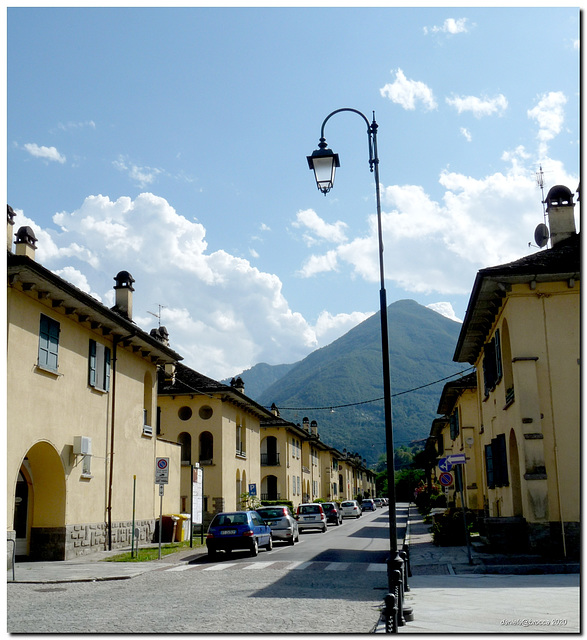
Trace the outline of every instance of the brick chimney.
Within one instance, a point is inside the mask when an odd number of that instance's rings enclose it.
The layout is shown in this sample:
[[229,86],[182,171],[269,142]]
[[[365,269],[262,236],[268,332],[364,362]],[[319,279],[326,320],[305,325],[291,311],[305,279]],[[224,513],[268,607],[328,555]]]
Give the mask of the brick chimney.
[[35,259],[36,245],[37,240],[31,227],[27,226],[24,226],[19,228],[16,234],[15,247],[15,255],[26,256],[33,260]]
[[573,194],[566,186],[558,185],[551,188],[546,198],[546,210],[548,214],[550,231],[551,245],[553,247],[558,243],[570,237],[576,233],[574,214]]
[[120,271],[115,278],[116,285],[114,287],[115,292],[116,292],[115,305],[112,309],[132,321],[132,293],[135,289],[131,286],[135,281],[131,274],[127,271]]
[[12,251],[13,231],[15,214],[11,206],[7,204],[7,247],[8,251]]

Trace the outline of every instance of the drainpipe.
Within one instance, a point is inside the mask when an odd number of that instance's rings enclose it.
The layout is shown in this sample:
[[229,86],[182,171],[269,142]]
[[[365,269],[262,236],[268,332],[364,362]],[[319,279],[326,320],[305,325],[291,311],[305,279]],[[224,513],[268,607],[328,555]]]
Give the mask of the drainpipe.
[[113,478],[114,446],[115,422],[115,407],[116,391],[117,347],[119,337],[115,335],[113,338],[112,376],[112,400],[111,423],[110,446],[110,464],[108,490],[107,515],[108,537],[108,549],[112,551],[112,500]]

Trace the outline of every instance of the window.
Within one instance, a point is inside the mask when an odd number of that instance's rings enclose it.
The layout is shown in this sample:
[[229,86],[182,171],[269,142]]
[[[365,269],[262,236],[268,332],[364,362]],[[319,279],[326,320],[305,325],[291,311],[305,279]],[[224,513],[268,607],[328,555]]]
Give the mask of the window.
[[88,382],[90,386],[103,391],[109,391],[110,381],[111,355],[111,349],[91,339],[89,342],[89,378]]
[[493,391],[502,378],[502,365],[501,350],[500,331],[496,329],[494,337],[486,344],[484,348],[483,371],[485,396],[488,396],[491,391]]
[[199,439],[200,451],[199,456],[199,460],[200,464],[212,464],[213,458],[213,437],[211,433],[206,431],[201,433]]
[[60,328],[60,324],[56,321],[42,314],[41,313],[40,320],[39,339],[38,366],[51,371],[57,372],[58,368],[58,352]]
[[449,420],[450,432],[450,437],[454,442],[458,436],[460,432],[459,418],[458,411],[458,407],[457,410],[451,415]]
[[501,434],[492,439],[490,444],[485,446],[485,454],[487,477],[487,481],[489,488],[508,486],[509,482],[507,463],[507,454],[505,438],[505,434]]
[[178,442],[181,446],[181,462],[182,466],[187,466],[191,465],[191,435],[186,432],[181,432],[178,437]]

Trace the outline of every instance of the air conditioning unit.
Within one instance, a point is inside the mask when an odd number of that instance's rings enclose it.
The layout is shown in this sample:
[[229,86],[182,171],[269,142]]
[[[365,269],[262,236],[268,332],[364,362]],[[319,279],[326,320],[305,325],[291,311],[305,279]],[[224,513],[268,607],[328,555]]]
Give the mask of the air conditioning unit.
[[75,436],[73,444],[73,453],[77,455],[92,455],[91,446],[91,438],[82,436]]

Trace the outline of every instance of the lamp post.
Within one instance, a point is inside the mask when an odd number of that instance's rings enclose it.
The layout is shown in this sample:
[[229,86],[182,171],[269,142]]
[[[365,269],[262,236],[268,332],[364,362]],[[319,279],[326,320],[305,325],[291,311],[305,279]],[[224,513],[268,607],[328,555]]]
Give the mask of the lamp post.
[[375,120],[375,113],[371,124],[364,114],[357,110],[349,108],[343,108],[334,111],[327,116],[322,124],[319,144],[319,148],[307,157],[309,168],[314,171],[318,189],[326,195],[333,186],[336,167],[340,166],[338,154],[327,148],[324,132],[327,121],[335,114],[346,111],[358,114],[366,122],[369,147],[369,164],[375,180],[379,252],[380,290],[380,308],[384,401],[384,414],[389,502],[389,536],[390,554],[387,564],[388,589],[394,611],[391,629],[388,624],[388,631],[397,632],[397,626],[403,623],[402,616],[403,584],[402,579],[404,562],[398,551],[397,538],[394,472],[394,457],[389,354],[387,303],[385,286],[380,194],[379,171],[379,161],[377,147],[377,132],[378,126]]

